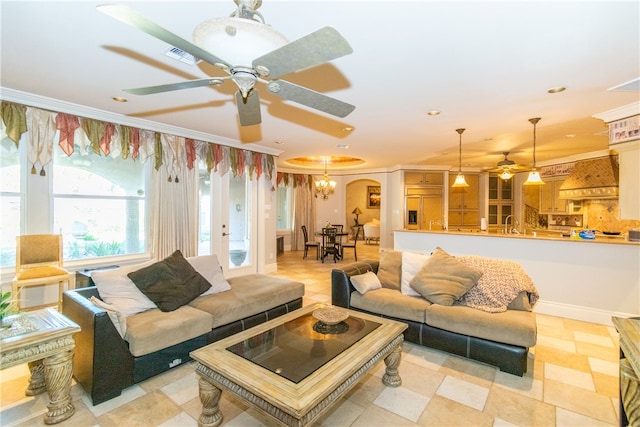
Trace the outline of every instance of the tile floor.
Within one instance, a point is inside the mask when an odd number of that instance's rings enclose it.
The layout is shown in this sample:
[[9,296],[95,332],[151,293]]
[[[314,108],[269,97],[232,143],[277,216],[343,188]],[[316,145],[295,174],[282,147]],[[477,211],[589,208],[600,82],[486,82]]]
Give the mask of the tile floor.
[[[528,373],[523,378],[503,373],[493,367],[405,342],[400,369],[404,384],[397,388],[386,388],[380,380],[385,368],[382,362],[314,425],[319,426],[612,426],[618,425],[618,337],[616,328],[538,314],[538,344],[530,353]],[[127,389],[120,397],[93,407],[80,386],[74,383],[71,390],[77,413],[59,426],[196,426],[201,407],[193,364],[186,364]],[[24,397],[29,369],[24,365],[0,371],[0,426],[42,426],[48,396]],[[305,304],[330,301],[330,270],[336,265],[332,262],[321,263],[312,257],[302,261],[302,252],[288,252],[279,258],[279,271],[273,275],[289,277],[306,283]],[[270,426],[276,423],[224,392],[220,403],[225,426]],[[378,259],[378,245],[358,244],[359,259]],[[351,252],[341,264],[354,261]]]

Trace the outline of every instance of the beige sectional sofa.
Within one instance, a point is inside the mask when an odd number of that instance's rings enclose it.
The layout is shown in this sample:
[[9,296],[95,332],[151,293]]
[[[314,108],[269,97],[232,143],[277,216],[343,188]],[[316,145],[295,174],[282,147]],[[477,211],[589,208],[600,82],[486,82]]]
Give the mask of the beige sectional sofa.
[[[474,274],[454,285],[454,293],[450,294],[451,287],[441,285],[451,279],[451,271],[435,271],[442,263],[440,258],[436,263],[434,255],[422,255],[424,260],[431,258],[430,265],[410,260],[416,255],[392,251],[382,251],[380,261],[367,261],[354,263],[332,271],[332,304],[401,321],[409,325],[404,337],[409,341],[494,365],[506,372],[522,376],[527,370],[528,349],[536,344],[536,322],[532,307],[539,297],[534,284],[518,264],[510,261],[471,256],[450,257]],[[414,265],[404,267],[403,263]],[[421,293],[412,288],[420,289]]]
[[[123,389],[188,361],[193,350],[301,307],[304,290],[304,283],[262,274],[251,274],[225,279],[215,256],[186,258],[193,266],[212,286],[183,305],[170,311],[164,311],[162,301],[158,305],[144,298],[130,279],[129,274],[139,272],[147,279],[154,276],[144,269],[156,264],[151,263],[91,274],[95,286],[66,291],[63,296],[63,314],[80,325],[81,331],[74,336],[76,343],[73,365],[74,378],[83,386],[95,405],[120,395]],[[175,283],[170,283],[171,291],[176,288]],[[153,285],[155,280],[147,280]]]

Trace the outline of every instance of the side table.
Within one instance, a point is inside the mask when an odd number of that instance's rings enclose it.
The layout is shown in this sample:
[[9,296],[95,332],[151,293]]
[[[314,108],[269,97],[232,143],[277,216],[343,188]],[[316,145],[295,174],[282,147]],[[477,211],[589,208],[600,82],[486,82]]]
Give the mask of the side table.
[[11,330],[3,330],[0,349],[0,369],[8,368],[19,364],[28,363],[31,375],[29,381],[29,385],[25,393],[28,396],[36,395],[47,391],[51,402],[47,405],[48,411],[43,419],[46,424],[54,424],[65,420],[72,416],[75,411],[70,395],[72,372],[72,361],[75,344],[72,335],[80,331],[79,326],[52,308],[41,310],[10,316],[10,320],[14,320],[15,335]]

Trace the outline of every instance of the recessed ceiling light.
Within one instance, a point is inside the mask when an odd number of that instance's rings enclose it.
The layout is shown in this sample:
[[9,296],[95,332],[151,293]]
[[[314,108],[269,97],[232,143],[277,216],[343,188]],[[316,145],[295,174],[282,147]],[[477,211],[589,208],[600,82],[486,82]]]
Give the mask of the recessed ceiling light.
[[350,145],[348,144],[337,144],[337,148],[342,149],[346,149],[350,148]]
[[548,89],[547,92],[551,94],[562,92],[566,90],[566,87],[562,86],[556,86],[558,87],[553,87]]
[[426,113],[431,116],[435,116],[440,115],[441,112],[437,110],[432,110]]
[[574,134],[568,134],[564,136],[567,138],[574,138],[577,136]]
[[117,102],[128,102],[128,99],[123,97],[117,96],[111,98]]

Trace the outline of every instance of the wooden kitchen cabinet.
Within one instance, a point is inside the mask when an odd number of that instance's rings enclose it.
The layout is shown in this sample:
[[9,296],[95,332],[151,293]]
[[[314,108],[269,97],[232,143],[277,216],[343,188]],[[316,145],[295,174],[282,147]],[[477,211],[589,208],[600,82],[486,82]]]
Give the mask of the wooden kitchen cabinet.
[[412,171],[407,171],[404,175],[404,181],[405,185],[443,185],[443,172],[434,172]]
[[450,227],[457,227],[461,226],[472,227],[479,227],[479,206],[480,202],[479,187],[479,175],[475,174],[465,174],[465,179],[469,186],[465,188],[453,188],[452,186],[455,180],[456,174],[449,174],[449,204],[448,223]]
[[559,198],[559,189],[565,179],[564,177],[557,179],[545,179],[545,184],[540,187],[540,213],[568,213],[568,205],[567,201]]

